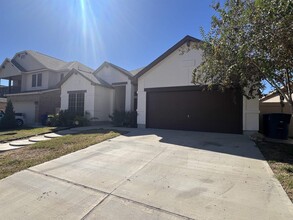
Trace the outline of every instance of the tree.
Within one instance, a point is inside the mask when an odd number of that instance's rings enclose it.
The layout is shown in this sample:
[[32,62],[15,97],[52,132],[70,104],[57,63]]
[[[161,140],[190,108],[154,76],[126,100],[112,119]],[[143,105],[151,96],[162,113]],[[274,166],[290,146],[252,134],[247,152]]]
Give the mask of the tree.
[[216,84],[220,89],[231,88],[239,88],[247,98],[255,98],[259,93],[255,93],[265,87],[264,82],[266,82],[272,87],[277,90],[290,105],[293,113],[293,102],[291,94],[293,90],[293,0],[227,0],[222,8],[218,2],[212,6],[218,15],[212,16],[211,27],[208,33],[205,33],[202,28],[203,43],[196,45],[203,50],[203,62],[194,70],[193,77],[194,84],[208,84],[210,87]]
[[15,128],[17,127],[16,118],[15,120],[15,115],[12,102],[11,101],[10,99],[7,103],[5,111],[5,114],[1,121],[1,128],[10,129]]

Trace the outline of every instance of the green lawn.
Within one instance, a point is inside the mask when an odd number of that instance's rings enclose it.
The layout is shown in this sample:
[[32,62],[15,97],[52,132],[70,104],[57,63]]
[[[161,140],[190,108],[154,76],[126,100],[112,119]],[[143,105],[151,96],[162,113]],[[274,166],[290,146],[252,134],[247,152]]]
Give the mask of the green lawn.
[[276,177],[279,181],[288,195],[292,202],[293,202],[293,145],[283,144],[273,143],[263,142],[259,142],[261,143],[257,143],[257,145],[268,162]]
[[57,130],[60,130],[60,128],[54,127],[49,127],[31,128],[25,128],[25,127],[20,129],[14,130],[4,131],[0,131],[0,143],[3,142],[8,142],[6,141],[17,139],[29,137],[45,133],[53,132]]
[[52,139],[47,141],[39,142],[33,145],[26,147],[10,151],[4,152],[0,154],[0,179],[4,178],[14,173],[42,163],[59,157],[72,152],[85,148],[89,146],[106,140],[120,135],[122,132],[106,130],[98,129],[100,130],[92,130],[77,134],[66,135],[62,137]]

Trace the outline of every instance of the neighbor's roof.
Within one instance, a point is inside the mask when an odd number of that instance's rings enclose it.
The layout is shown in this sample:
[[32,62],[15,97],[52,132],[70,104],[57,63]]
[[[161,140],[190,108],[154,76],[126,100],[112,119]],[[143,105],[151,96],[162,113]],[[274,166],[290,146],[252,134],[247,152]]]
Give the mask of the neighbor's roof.
[[24,69],[17,63],[13,60],[8,59],[10,58],[5,58],[5,59],[0,66],[3,67],[7,61],[8,62],[11,63],[14,67],[20,71],[24,71]]
[[137,73],[138,73],[143,69],[146,67],[142,67],[140,68],[129,71],[134,77]]
[[183,45],[188,42],[203,42],[200,40],[195,38],[188,35],[187,35],[177,43],[169,49],[156,59],[144,68],[133,77],[138,78],[141,76],[146,72],[148,71],[163,60],[168,56],[179,48]]
[[[276,89],[272,91],[266,95],[265,95],[259,99],[261,102],[267,101],[268,100],[276,96],[279,96],[280,95],[278,91],[278,89],[277,91]],[[286,91],[284,87],[281,88],[282,91]]]
[[109,62],[105,61],[104,63],[97,68],[94,72],[95,73],[99,71],[104,67],[106,66],[110,66],[119,71],[125,75],[130,78],[134,77],[133,76],[130,72],[120,67]]
[[63,68],[66,64],[66,62],[62,60],[52,57],[48,55],[43,54],[39,52],[31,50],[27,50],[23,52],[27,52],[29,54],[42,65],[46,68],[54,70],[59,70]]
[[66,63],[66,65],[62,68],[67,69],[75,69],[79,71],[90,73],[92,73],[94,70],[87,66],[77,61],[72,61],[74,62],[70,62]]
[[61,82],[58,83],[56,87],[58,88],[59,87],[66,81],[74,74],[78,74],[80,75],[91,82],[92,83],[96,85],[99,85],[104,87],[113,88],[112,86],[100,78],[93,75],[93,73],[86,72],[77,70],[73,68],[64,78]]
[[18,69],[24,72],[28,71],[21,66],[21,65],[16,62],[15,58],[19,55],[25,53],[30,55],[45,68],[57,71],[68,70],[70,70],[74,68],[80,71],[87,72],[93,72],[93,69],[92,69],[81,63],[76,61],[70,62],[66,62],[57,58],[52,57],[48,55],[35,51],[31,50],[27,50],[16,53],[15,55],[11,61]]

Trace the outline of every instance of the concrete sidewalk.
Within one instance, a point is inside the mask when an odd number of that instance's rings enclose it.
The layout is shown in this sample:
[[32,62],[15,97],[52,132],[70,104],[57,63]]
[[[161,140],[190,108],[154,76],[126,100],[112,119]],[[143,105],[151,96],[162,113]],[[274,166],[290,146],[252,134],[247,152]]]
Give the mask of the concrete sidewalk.
[[14,150],[23,147],[29,146],[41,141],[45,141],[49,140],[53,138],[61,137],[65,135],[71,134],[75,134],[80,132],[95,129],[105,128],[109,128],[113,127],[111,125],[105,126],[106,125],[103,125],[99,126],[93,126],[77,127],[69,129],[62,130],[55,132],[33,136],[34,137],[25,138],[17,140],[10,141],[6,143],[0,143],[0,153],[5,151]]
[[293,219],[293,209],[292,204],[259,151],[246,136],[238,135],[177,131],[142,129],[131,129],[130,133],[101,143],[17,173],[0,181],[0,211],[2,219],[234,219],[285,219]]

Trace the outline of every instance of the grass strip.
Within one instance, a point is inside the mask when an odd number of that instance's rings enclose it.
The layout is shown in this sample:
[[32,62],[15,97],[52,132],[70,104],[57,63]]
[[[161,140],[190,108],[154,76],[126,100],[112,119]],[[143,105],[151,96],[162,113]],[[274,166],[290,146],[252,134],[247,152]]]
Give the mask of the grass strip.
[[85,148],[87,147],[115,137],[123,133],[121,132],[109,130],[96,129],[83,132],[78,134],[74,134],[66,135],[62,137],[56,138],[46,141],[39,142],[33,145],[10,151],[4,152],[0,154],[0,179],[4,178],[15,173],[28,168],[62,156]]

